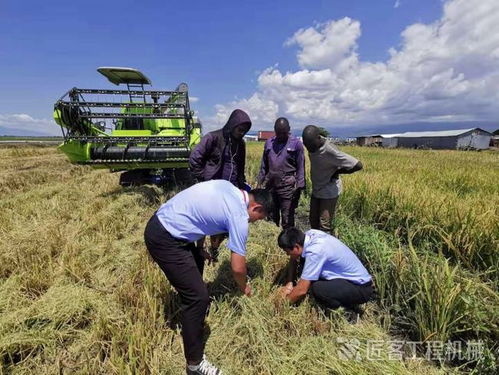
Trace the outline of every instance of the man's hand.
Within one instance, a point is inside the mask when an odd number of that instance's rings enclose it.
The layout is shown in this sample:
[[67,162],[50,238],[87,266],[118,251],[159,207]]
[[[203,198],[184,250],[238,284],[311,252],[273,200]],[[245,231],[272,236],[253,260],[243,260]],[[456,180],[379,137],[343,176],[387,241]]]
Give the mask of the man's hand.
[[242,291],[247,297],[251,297],[253,293],[252,294],[252,289],[249,283],[247,283],[245,287]]
[[280,294],[282,298],[284,298],[286,297],[292,292],[293,288],[293,284],[292,282],[288,282],[285,286],[280,289]]
[[311,285],[311,281],[303,279],[300,279],[297,284],[286,297],[291,303],[295,303],[303,298],[307,293]]
[[339,175],[342,174],[351,174],[355,172],[363,169],[363,164],[359,161],[358,161],[355,166],[349,169],[341,168],[339,169],[332,175],[331,180],[339,178]]

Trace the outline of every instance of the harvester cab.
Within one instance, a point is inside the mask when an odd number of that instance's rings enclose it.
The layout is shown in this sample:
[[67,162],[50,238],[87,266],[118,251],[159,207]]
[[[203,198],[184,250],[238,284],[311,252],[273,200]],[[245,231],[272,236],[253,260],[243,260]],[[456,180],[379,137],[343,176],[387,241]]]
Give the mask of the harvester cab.
[[157,91],[144,87],[151,85],[151,81],[142,73],[136,69],[116,67],[102,67],[97,70],[112,83],[123,88],[117,89],[86,89],[72,88],[54,104],[54,119],[61,127],[65,142],[59,146],[72,163],[90,165],[95,168],[107,168],[114,172],[121,171],[120,184],[125,186],[133,184],[152,183],[162,184],[170,178],[188,178],[188,160],[191,151],[200,140],[202,128],[190,107],[187,83],[181,83],[174,91]]

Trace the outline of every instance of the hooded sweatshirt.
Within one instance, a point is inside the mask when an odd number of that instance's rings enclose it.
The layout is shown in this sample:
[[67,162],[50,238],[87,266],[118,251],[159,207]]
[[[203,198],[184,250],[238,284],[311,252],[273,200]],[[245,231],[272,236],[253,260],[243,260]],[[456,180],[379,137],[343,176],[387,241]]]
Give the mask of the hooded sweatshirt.
[[189,162],[191,170],[195,177],[200,181],[204,181],[216,179],[224,179],[228,180],[238,187],[242,188],[246,179],[244,174],[245,164],[245,144],[244,140],[237,141],[231,135],[232,130],[239,125],[248,123],[251,128],[251,121],[248,115],[240,109],[236,109],[231,114],[227,122],[222,129],[215,130],[205,135],[200,142],[191,153]]

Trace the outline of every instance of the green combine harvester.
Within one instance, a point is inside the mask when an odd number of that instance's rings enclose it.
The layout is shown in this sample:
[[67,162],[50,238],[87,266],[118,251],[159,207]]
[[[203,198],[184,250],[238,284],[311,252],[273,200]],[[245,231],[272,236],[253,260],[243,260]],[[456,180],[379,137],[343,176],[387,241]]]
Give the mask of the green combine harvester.
[[145,85],[151,85],[151,81],[141,72],[132,68],[103,67],[96,69],[115,85],[126,85],[126,89],[86,89],[72,88],[54,104],[54,119],[61,127],[65,142],[59,146],[73,164],[90,165],[95,168],[107,168],[114,172],[121,171],[120,184],[124,186],[147,183],[164,184],[170,179],[190,179],[188,160],[191,150],[199,143],[202,133],[201,124],[191,111],[187,84],[182,83],[173,91],[155,91],[144,88]]

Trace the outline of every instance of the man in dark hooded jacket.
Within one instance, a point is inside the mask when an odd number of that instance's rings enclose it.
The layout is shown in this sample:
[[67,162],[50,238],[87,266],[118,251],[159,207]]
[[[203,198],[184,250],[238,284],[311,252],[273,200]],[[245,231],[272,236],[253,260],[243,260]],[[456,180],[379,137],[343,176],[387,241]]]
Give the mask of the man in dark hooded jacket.
[[231,114],[225,126],[221,129],[210,132],[203,137],[200,142],[192,152],[189,161],[191,170],[193,174],[198,181],[204,181],[216,179],[223,179],[229,181],[238,188],[244,188],[245,179],[245,160],[246,152],[243,137],[251,129],[251,121],[247,113],[239,109],[235,109]]

